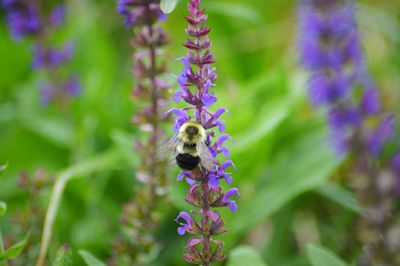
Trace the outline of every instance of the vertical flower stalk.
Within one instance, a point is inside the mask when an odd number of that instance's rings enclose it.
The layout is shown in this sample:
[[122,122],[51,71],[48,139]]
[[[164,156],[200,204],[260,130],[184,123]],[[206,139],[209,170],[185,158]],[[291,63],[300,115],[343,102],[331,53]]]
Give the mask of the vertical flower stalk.
[[[182,99],[188,105],[182,109],[173,108],[169,111],[178,116],[174,128],[177,133],[182,125],[194,118],[202,125],[207,132],[207,139],[206,143],[213,157],[214,170],[209,170],[198,165],[193,171],[181,171],[178,177],[179,181],[185,178],[190,187],[185,202],[198,209],[189,213],[181,211],[176,220],[179,224],[178,233],[182,236],[185,232],[196,235],[188,240],[187,245],[188,253],[184,254],[184,258],[188,263],[206,266],[210,265],[214,262],[224,260],[225,256],[222,253],[223,242],[213,238],[217,235],[226,233],[223,220],[216,208],[229,206],[232,211],[237,211],[236,201],[231,198],[235,195],[239,195],[239,190],[235,187],[224,192],[220,184],[222,179],[228,184],[232,184],[232,178],[226,169],[235,168],[232,161],[220,162],[217,158],[218,154],[222,153],[229,158],[229,151],[222,144],[231,137],[224,133],[225,129],[224,121],[220,120],[220,116],[227,111],[223,108],[219,108],[214,112],[209,109],[218,99],[212,92],[217,75],[211,65],[215,60],[209,49],[211,43],[208,37],[211,28],[206,26],[207,16],[204,9],[200,9],[200,0],[191,0],[188,6],[190,16],[185,17],[189,25],[186,30],[188,38],[184,45],[188,50],[187,56],[180,59],[183,63],[184,69],[177,78],[180,88],[174,95],[173,100],[178,103]],[[214,128],[218,128],[220,135],[216,141],[217,134]],[[189,113],[193,113],[192,117]]]
[[346,0],[300,0],[300,7],[300,46],[302,65],[311,72],[309,93],[311,102],[317,107],[323,107],[327,112],[327,119],[331,129],[332,140],[336,149],[341,153],[348,152],[352,155],[353,164],[350,183],[354,187],[363,208],[363,213],[358,226],[358,238],[364,246],[364,253],[360,260],[360,265],[370,265],[374,263],[381,265],[396,265],[400,263],[400,231],[396,192],[399,161],[397,155],[387,159],[382,156],[387,145],[394,137],[394,119],[390,116],[384,115],[376,88],[366,68],[366,64],[360,43],[358,31],[354,13],[354,1]]
[[[164,116],[169,86],[163,79],[162,75],[167,72],[166,63],[163,59],[163,47],[168,44],[169,40],[165,32],[158,24],[165,19],[159,7],[160,0],[120,0],[117,4],[117,11],[125,18],[125,27],[132,30],[134,35],[131,41],[131,45],[135,49],[133,73],[136,83],[132,93],[133,101],[138,110],[132,120],[146,137],[136,140],[135,147],[141,158],[140,164],[136,169],[136,179],[143,184],[135,193],[135,198],[124,206],[121,221],[124,227],[124,231],[128,233],[128,240],[122,240],[117,242],[117,250],[122,251],[116,257],[125,256],[129,264],[142,265],[146,264],[141,258],[152,253],[157,246],[157,242],[153,235],[159,219],[157,209],[159,209],[164,196],[167,181],[166,162],[158,159],[156,155],[160,144],[165,138],[162,128],[162,124],[170,119]],[[116,265],[122,265],[114,258]]]
[[49,13],[45,11],[44,2],[37,0],[2,0],[3,7],[6,13],[6,17],[12,38],[16,41],[21,41],[27,38],[32,39],[32,50],[33,58],[31,66],[34,71],[43,71],[46,77],[45,81],[41,82],[40,86],[41,104],[47,104],[51,102],[55,102],[61,105],[65,104],[69,97],[75,97],[79,95],[81,90],[80,84],[75,74],[64,74],[61,68],[72,58],[74,51],[74,45],[70,42],[64,44],[59,47],[54,47],[53,42],[53,38],[56,30],[64,25],[66,11],[66,7],[62,4],[55,6]]

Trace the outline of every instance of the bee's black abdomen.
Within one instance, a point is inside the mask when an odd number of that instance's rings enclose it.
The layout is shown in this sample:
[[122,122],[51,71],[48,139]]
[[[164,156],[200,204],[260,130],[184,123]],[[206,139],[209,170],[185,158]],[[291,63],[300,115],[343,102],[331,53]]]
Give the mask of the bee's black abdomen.
[[193,170],[199,164],[200,160],[201,159],[197,156],[195,157],[188,154],[179,154],[176,156],[176,160],[179,167],[185,170]]

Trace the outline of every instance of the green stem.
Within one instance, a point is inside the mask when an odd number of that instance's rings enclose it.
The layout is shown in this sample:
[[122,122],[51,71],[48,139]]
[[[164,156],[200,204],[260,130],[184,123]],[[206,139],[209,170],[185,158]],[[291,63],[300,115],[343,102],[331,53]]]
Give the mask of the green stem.
[[[0,253],[2,253],[6,250],[5,249],[3,241],[2,232],[0,227]],[[2,261],[0,261],[0,266],[7,266],[8,264],[6,260]]]
[[111,150],[84,162],[74,165],[60,173],[54,186],[49,205],[47,211],[44,226],[41,243],[39,257],[35,266],[42,266],[44,265],[47,252],[51,238],[54,222],[58,212],[64,189],[69,181],[75,178],[87,176],[92,174],[97,171],[103,171],[114,166],[122,159],[122,155],[118,152],[114,150]]

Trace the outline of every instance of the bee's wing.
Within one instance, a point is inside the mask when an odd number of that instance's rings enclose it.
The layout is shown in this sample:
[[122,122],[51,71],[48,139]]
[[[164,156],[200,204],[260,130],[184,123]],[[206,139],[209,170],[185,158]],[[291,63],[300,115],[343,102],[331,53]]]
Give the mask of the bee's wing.
[[178,136],[179,135],[175,135],[163,145],[160,148],[157,153],[157,158],[161,160],[163,160],[177,155],[177,147],[180,142],[181,142]]
[[196,145],[198,156],[199,156],[201,161],[200,160],[201,165],[205,167],[207,170],[211,170],[211,171],[215,170],[215,166],[213,163],[213,159],[214,159],[207,145],[203,141],[199,141]]

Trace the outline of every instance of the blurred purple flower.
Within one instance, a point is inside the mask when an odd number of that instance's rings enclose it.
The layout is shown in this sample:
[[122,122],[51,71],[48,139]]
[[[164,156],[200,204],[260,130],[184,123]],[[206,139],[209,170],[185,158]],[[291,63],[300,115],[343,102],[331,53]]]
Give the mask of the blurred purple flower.
[[15,40],[22,40],[26,36],[34,35],[38,33],[41,29],[41,25],[37,8],[29,2],[22,0],[3,0],[3,7],[6,13],[7,23],[10,29],[12,36]]
[[[369,74],[366,69],[364,57],[360,43],[358,29],[354,14],[354,6],[353,1],[347,1],[331,0],[323,3],[319,0],[300,0],[299,12],[300,22],[300,35],[299,44],[301,55],[301,64],[310,71],[309,93],[311,102],[315,107],[326,107],[328,121],[332,129],[333,143],[340,153],[351,147],[349,144],[354,132],[364,129],[364,123],[368,117],[377,115],[381,111],[378,93]],[[374,153],[382,149],[383,142],[377,128],[364,145],[369,147],[370,151]],[[360,93],[354,91],[360,86]]]
[[65,18],[66,10],[65,5],[57,5],[48,15],[41,6],[41,1],[11,0],[3,0],[3,6],[6,12],[7,21],[13,38],[17,40],[21,40],[29,35],[33,39],[32,49],[33,57],[31,65],[34,70],[43,70],[47,72],[47,76],[53,76],[57,73],[57,79],[53,79],[42,82],[39,89],[40,93],[40,101],[42,105],[47,104],[53,101],[61,102],[65,102],[68,96],[78,96],[81,90],[81,87],[76,77],[67,75],[63,78],[61,73],[57,70],[68,61],[70,60],[74,52],[74,46],[72,42],[66,43],[63,47],[59,48],[52,47],[47,45],[55,27],[63,26]]
[[59,6],[55,7],[50,15],[49,20],[50,25],[57,27],[59,27],[63,26],[65,19],[66,12],[66,8],[65,5],[57,5]]
[[66,44],[60,49],[51,48],[49,49],[39,45],[34,47],[34,57],[32,62],[32,66],[34,69],[51,68],[56,68],[70,60],[74,52],[74,44],[70,42]]
[[389,117],[384,118],[377,128],[376,128],[371,132],[370,133],[368,137],[367,147],[370,153],[374,155],[378,155],[382,150],[384,146],[385,143],[389,140],[394,137],[395,133],[394,127],[395,121],[394,117],[393,116],[389,116]]

